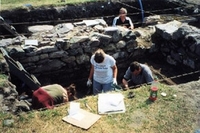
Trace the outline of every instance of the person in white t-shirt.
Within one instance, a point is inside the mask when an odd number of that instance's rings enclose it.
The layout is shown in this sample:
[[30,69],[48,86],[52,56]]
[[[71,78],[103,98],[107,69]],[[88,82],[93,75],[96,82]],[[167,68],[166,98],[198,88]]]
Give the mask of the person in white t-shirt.
[[88,78],[87,85],[90,86],[92,85],[92,79],[93,81],[93,94],[95,95],[99,93],[111,91],[113,90],[112,84],[117,84],[117,83],[116,79],[118,70],[116,64],[116,60],[111,56],[105,53],[102,49],[98,49],[92,56],[90,60],[91,64],[91,66],[90,73]]

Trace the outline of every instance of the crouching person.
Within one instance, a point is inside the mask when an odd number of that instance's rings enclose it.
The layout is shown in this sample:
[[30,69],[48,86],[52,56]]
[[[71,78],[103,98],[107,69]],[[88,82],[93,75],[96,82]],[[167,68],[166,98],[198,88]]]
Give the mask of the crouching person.
[[45,108],[50,109],[54,108],[54,105],[67,102],[73,100],[77,99],[76,96],[76,91],[74,83],[73,85],[72,83],[69,87],[65,88],[60,85],[56,84],[51,84],[53,85],[49,85],[41,87],[33,92],[32,103],[32,108],[35,109]]

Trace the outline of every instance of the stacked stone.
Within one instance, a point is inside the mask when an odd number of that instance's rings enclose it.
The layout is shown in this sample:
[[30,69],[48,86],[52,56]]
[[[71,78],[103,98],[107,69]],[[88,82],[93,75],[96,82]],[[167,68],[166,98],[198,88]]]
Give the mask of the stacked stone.
[[157,41],[157,47],[158,45],[159,49],[167,59],[167,62],[173,65],[179,65],[186,66],[192,69],[199,69],[200,67],[200,29],[190,25],[176,21],[172,21],[168,23],[156,25],[156,30],[155,34],[157,39],[159,38],[159,44]]
[[[121,66],[127,67],[131,61],[126,61],[134,52],[134,57],[135,56],[142,54],[141,50],[137,43],[136,38],[134,31],[121,27],[108,27],[106,23],[103,19],[98,19],[94,20],[84,20],[81,22],[73,23],[67,23],[59,24],[55,26],[46,25],[38,26],[33,26],[29,27],[29,31],[33,33],[29,38],[23,37],[18,37],[11,39],[5,39],[1,40],[1,46],[5,47],[11,57],[16,60],[20,62],[27,71],[37,76],[41,74],[65,73],[70,77],[74,77],[78,73],[82,72],[81,78],[87,77],[90,66],[90,58],[92,54],[96,49],[101,48],[107,53],[113,56],[117,60],[123,61],[127,64],[122,64]],[[38,44],[29,45],[25,44],[25,40],[37,40]],[[142,50],[145,51],[146,50],[143,46]],[[140,50],[140,52],[136,52],[134,51]]]

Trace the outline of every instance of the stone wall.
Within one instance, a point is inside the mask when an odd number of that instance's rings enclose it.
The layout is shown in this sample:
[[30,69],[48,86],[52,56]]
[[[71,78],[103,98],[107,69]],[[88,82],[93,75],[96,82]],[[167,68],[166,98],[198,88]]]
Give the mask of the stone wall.
[[157,39],[158,38],[159,38],[159,42],[158,39],[157,40],[157,46],[159,50],[160,51],[161,51],[166,58],[166,61],[171,64],[177,66],[189,68],[191,70],[199,70],[200,68],[200,29],[197,28],[186,23],[182,23],[177,21],[171,21],[171,22],[164,24],[156,25],[156,30],[155,34]]
[[[118,80],[121,82],[122,77],[129,64],[134,60],[137,60],[137,58],[141,58],[145,55],[144,53],[151,47],[152,43],[148,39],[154,31],[149,30],[152,28],[147,28],[131,30],[121,27],[109,27],[103,19],[97,19],[95,20],[84,20],[80,22],[74,23],[65,23],[59,24],[55,26],[49,25],[38,25],[29,27],[29,31],[33,34],[28,37],[20,36],[13,38],[5,39],[1,40],[1,46],[5,48],[8,53],[14,60],[19,61],[26,70],[30,73],[36,76],[42,85],[47,84],[57,83],[65,85],[69,85],[70,83],[74,82],[78,84],[82,84],[81,86],[85,88],[86,82],[89,74],[90,64],[90,58],[94,51],[101,47],[107,54],[109,54],[116,59],[119,70]],[[146,44],[138,43],[137,39],[141,39],[141,38],[145,41],[144,39],[148,40]]]
[[[29,27],[29,32],[33,33],[30,37],[19,36],[15,38],[2,39],[0,43],[2,47],[6,48],[10,56],[17,61],[19,61],[28,72],[36,76],[42,85],[56,83],[58,83],[66,86],[72,83],[80,85],[78,88],[82,91],[87,91],[86,82],[89,74],[90,66],[90,57],[96,49],[101,48],[116,59],[119,70],[118,77],[118,81],[120,84],[124,73],[127,68],[132,61],[136,60],[140,61],[140,59],[145,58],[151,53],[161,52],[167,62],[175,66],[189,68],[192,70],[196,70],[200,68],[199,61],[200,49],[199,42],[199,29],[190,25],[176,21],[172,21],[164,24],[155,24],[160,20],[155,20],[148,26],[131,30],[121,27],[109,27],[103,19],[98,19],[94,20],[84,20],[80,22],[72,23],[63,23],[55,26],[49,25],[38,25]],[[147,19],[149,23],[149,19]]]

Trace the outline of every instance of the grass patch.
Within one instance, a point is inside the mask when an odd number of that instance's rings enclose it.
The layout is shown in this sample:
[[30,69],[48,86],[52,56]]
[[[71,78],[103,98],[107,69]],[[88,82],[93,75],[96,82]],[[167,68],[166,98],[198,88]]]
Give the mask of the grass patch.
[[7,87],[8,85],[8,76],[3,74],[0,74],[0,87]]
[[[100,115],[102,116],[90,129],[86,130],[73,126],[61,120],[64,116],[68,115],[67,111],[69,107],[68,103],[55,108],[53,110],[35,111],[24,113],[19,116],[12,116],[11,118],[15,120],[13,127],[5,127],[1,126],[1,131],[5,133],[6,132],[13,132],[11,133],[20,132],[26,132],[55,133],[53,132],[60,133],[66,132],[81,133],[117,133],[115,132],[124,133],[169,133],[181,132],[188,133],[193,132],[194,126],[194,121],[196,114],[196,108],[191,106],[182,96],[173,97],[174,94],[177,94],[177,90],[164,85],[160,83],[158,95],[158,99],[154,102],[150,102],[148,99],[150,92],[149,93],[150,86],[143,86],[137,89],[123,92],[120,92],[124,95],[124,99],[126,108],[126,112],[120,114]],[[79,99],[75,101],[80,103],[82,109],[90,111],[84,104],[86,101],[92,109],[92,113],[97,113],[97,106],[98,96],[89,96],[83,99]],[[134,91],[135,95],[136,94],[134,98],[130,99],[127,98],[129,91]],[[0,113],[0,119],[7,119],[9,115]],[[162,97],[159,93],[164,92],[168,95],[166,97]]]
[[4,10],[9,10],[19,8],[33,7],[33,8],[48,6],[48,7],[51,6],[62,6],[68,4],[75,4],[80,3],[93,2],[102,1],[102,2],[106,0],[36,0],[38,1],[34,0],[28,0],[30,1],[24,0],[1,0],[1,4],[0,2],[1,7],[1,11]]

